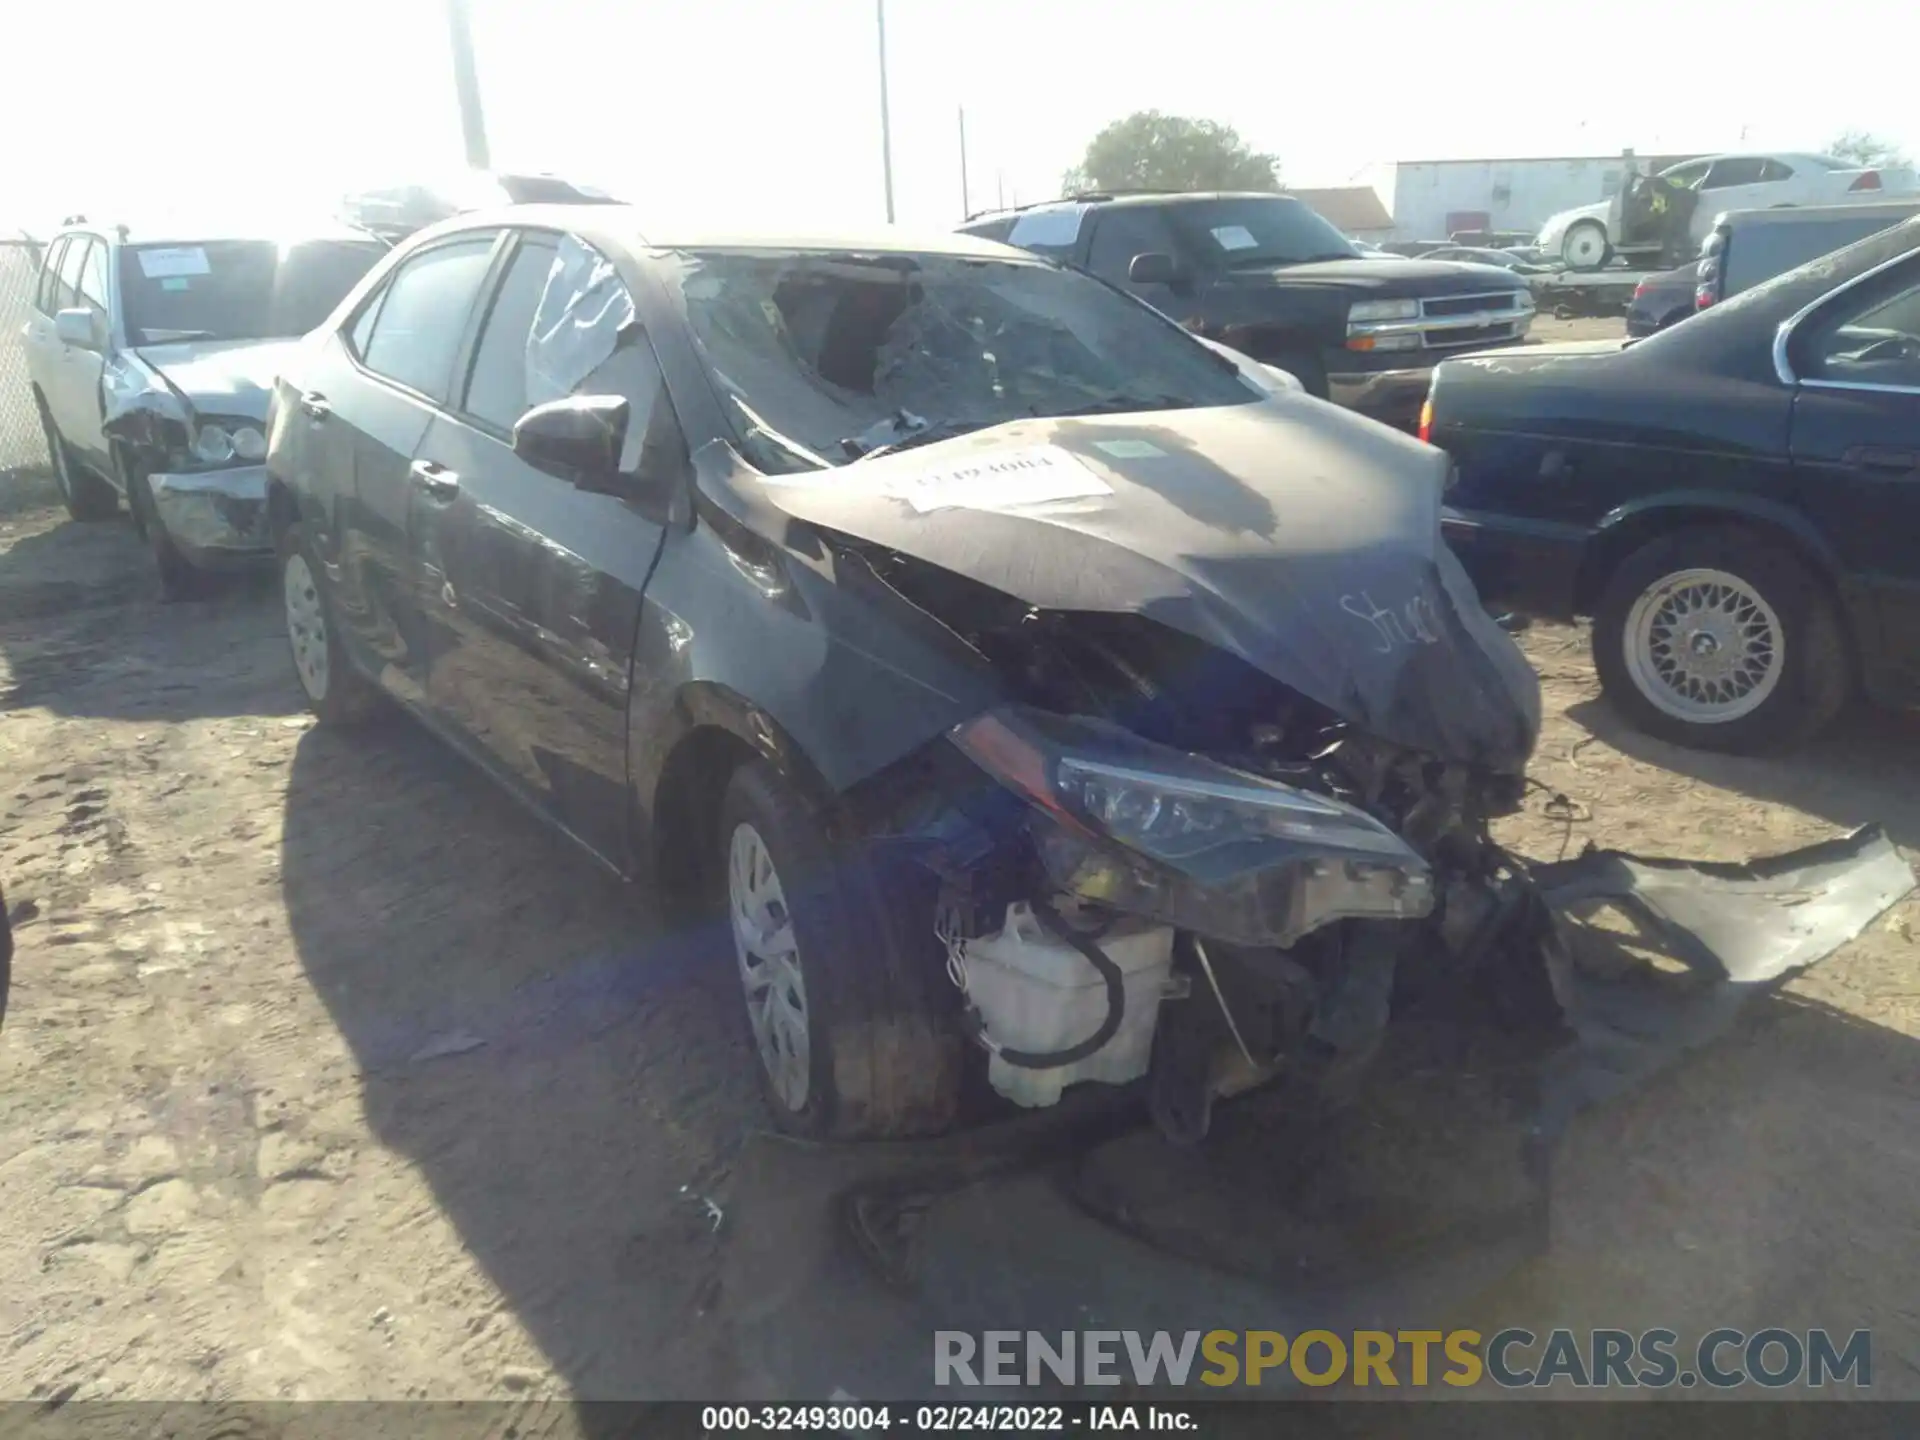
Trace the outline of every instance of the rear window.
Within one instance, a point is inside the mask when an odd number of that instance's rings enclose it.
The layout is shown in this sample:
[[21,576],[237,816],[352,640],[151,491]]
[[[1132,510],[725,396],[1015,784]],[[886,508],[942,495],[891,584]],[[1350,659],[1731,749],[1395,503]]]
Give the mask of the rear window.
[[1901,217],[1840,216],[1816,221],[1798,220],[1758,224],[1733,230],[1726,246],[1724,298],[1729,298],[1816,259],[1900,223]]
[[120,275],[125,324],[135,344],[192,339],[243,340],[298,337],[319,325],[386,251],[376,240],[316,240],[284,245],[271,241],[225,241],[128,247],[121,252]]

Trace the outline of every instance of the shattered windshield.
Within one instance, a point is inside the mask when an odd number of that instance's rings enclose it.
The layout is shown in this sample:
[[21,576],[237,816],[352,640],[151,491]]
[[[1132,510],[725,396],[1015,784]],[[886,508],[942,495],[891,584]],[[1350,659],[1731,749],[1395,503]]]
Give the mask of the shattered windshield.
[[867,255],[703,251],[678,254],[665,268],[676,277],[693,333],[758,467],[784,471],[845,463],[888,450],[1020,419],[1249,403],[1260,398],[1234,368],[1143,307],[1084,275],[1036,263],[927,255]]
[[1312,209],[1297,200],[1279,196],[1245,196],[1186,202],[1166,207],[1169,220],[1186,239],[1218,263],[1230,267],[1290,264],[1358,257],[1359,252],[1351,240]]
[[270,240],[226,241],[129,247],[121,253],[120,285],[128,333],[137,345],[182,340],[248,340],[299,337],[319,325],[387,250],[379,241],[310,240],[286,246]]

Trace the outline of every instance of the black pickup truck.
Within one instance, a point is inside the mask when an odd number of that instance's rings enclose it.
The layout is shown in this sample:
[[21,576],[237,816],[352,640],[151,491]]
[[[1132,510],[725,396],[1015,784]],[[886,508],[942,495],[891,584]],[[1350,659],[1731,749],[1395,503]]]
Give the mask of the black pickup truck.
[[1268,193],[1155,193],[1087,196],[975,217],[961,229],[1075,265],[1127,290],[1197,333],[1294,374],[1308,391],[1407,430],[1414,429],[1433,365],[1451,355],[1524,341],[1534,315],[1534,301],[1522,277],[1492,266],[1366,256],[1335,227],[1294,197]]

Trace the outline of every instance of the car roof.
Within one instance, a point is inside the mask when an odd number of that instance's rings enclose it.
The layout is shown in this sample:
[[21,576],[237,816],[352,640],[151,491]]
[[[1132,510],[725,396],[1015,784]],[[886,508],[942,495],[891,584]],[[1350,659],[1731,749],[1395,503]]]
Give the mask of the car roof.
[[966,224],[976,225],[1000,219],[1070,209],[1082,210],[1094,206],[1163,206],[1246,199],[1278,200],[1305,205],[1298,197],[1284,192],[1264,191],[1146,191],[1092,192],[1013,208],[980,212],[968,217]]
[[623,246],[632,250],[715,250],[879,254],[930,254],[1037,264],[1035,257],[1027,251],[956,232],[879,227],[811,232],[698,229],[646,224],[639,208],[615,203],[517,205],[461,214],[422,230],[409,243],[436,236],[508,225],[565,230],[597,243]]
[[81,218],[61,227],[58,234],[85,233],[108,236],[123,244],[135,246],[157,245],[161,246],[227,242],[267,241],[277,243],[297,243],[325,240],[379,242],[370,232],[334,219],[305,217],[291,224],[265,225],[256,222],[238,223],[229,219],[197,219],[193,217],[155,217],[142,225],[126,220],[96,221]]

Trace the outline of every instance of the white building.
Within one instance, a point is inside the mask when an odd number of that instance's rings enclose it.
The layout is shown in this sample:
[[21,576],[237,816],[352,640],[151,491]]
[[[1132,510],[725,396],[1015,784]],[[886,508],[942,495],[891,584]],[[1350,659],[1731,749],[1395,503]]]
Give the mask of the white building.
[[[1626,171],[1626,155],[1603,156],[1401,161],[1394,168],[1391,204],[1395,240],[1444,240],[1458,231],[1536,231],[1552,214],[1612,197],[1619,190]],[[1692,157],[1686,154],[1634,157],[1643,171],[1657,170]]]

